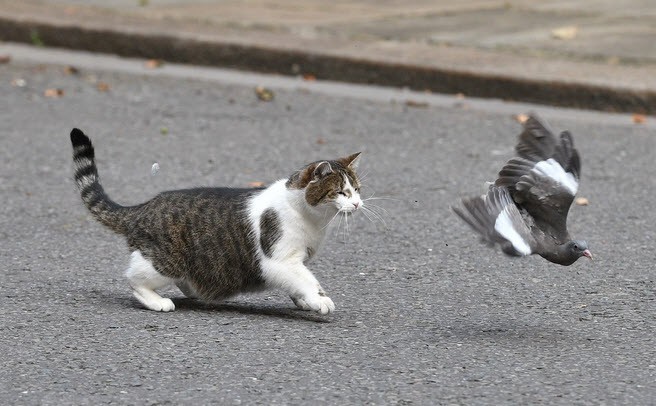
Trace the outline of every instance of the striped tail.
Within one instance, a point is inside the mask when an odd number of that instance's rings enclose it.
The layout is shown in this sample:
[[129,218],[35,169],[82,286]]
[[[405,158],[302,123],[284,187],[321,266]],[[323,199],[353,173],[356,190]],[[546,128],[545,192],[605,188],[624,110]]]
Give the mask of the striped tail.
[[125,207],[121,206],[113,201],[107,196],[99,182],[99,178],[94,157],[94,149],[90,140],[81,130],[74,128],[71,132],[70,136],[73,148],[74,176],[77,186],[81,194],[82,201],[95,218],[104,225],[118,233],[125,233],[125,228],[123,224],[123,219]]

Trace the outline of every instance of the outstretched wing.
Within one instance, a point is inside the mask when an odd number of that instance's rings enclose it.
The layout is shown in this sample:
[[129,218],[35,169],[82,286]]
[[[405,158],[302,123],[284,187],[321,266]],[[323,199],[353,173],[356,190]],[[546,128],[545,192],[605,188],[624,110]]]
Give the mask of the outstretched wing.
[[495,185],[508,188],[514,201],[527,211],[541,227],[558,239],[564,241],[569,238],[566,225],[568,211],[579,187],[580,165],[580,158],[574,146],[571,134],[565,130],[557,139],[546,125],[535,116],[530,116],[524,125],[524,130],[520,135],[520,139],[516,149],[518,157],[509,160],[499,173]]
[[524,129],[519,137],[519,141],[515,148],[518,156],[529,160],[533,162],[538,162],[547,160],[551,158],[557,161],[564,170],[573,174],[578,181],[580,174],[580,160],[577,152],[573,145],[572,135],[567,131],[562,132],[558,139],[549,128],[548,125],[535,114],[531,114],[524,124]]
[[516,256],[530,255],[536,251],[536,243],[529,227],[516,206],[506,188],[490,185],[487,195],[462,200],[462,207],[453,207],[454,212],[482,236],[488,244],[493,245],[498,243],[505,254]]

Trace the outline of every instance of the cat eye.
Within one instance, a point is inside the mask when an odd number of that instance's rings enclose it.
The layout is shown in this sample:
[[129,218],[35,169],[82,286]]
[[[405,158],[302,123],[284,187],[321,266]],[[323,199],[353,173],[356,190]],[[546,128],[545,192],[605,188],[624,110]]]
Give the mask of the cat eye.
[[345,192],[340,190],[341,191],[337,191],[337,194],[341,195],[346,196]]

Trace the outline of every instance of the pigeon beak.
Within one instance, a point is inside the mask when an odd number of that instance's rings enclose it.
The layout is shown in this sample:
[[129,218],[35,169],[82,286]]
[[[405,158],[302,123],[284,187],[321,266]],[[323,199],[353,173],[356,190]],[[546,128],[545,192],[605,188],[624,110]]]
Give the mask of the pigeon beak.
[[591,252],[587,249],[583,251],[582,255],[590,259],[591,260],[593,260],[593,256]]

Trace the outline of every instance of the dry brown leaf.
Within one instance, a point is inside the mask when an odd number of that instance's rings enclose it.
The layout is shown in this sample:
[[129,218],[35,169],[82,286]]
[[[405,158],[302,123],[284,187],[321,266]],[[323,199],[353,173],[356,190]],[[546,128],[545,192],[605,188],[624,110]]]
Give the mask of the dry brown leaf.
[[250,187],[261,187],[265,186],[265,183],[260,181],[252,181],[254,182],[249,182],[248,185]]
[[526,114],[521,113],[514,116],[514,119],[518,122],[522,124],[524,124],[529,118],[530,117]]
[[79,69],[73,66],[66,66],[64,69],[65,74],[71,75],[75,75],[79,74]]
[[308,81],[316,81],[316,76],[312,74],[304,74],[303,76],[303,80]]
[[316,140],[317,144],[322,145],[326,144],[326,140],[324,138],[320,137]]
[[273,91],[267,88],[260,86],[255,87],[255,92],[259,100],[266,101],[266,102],[270,101],[274,98],[274,94]]
[[573,39],[577,36],[578,32],[578,27],[574,26],[565,26],[561,27],[551,30],[551,36],[556,39],[563,40],[569,40]]
[[57,88],[49,88],[51,89],[47,89],[43,92],[45,97],[54,98],[58,98],[63,96],[65,92],[61,89]]
[[409,107],[424,108],[428,107],[429,104],[426,102],[420,102],[412,100],[408,100],[404,103]]
[[159,68],[163,65],[163,61],[158,59],[149,59],[144,64],[147,69],[154,69]]
[[461,100],[465,99],[465,95],[462,93],[458,93],[456,94],[455,95],[456,99]]
[[646,117],[645,115],[636,113],[637,114],[633,114],[632,119],[635,124],[642,124],[646,122]]
[[109,84],[106,83],[101,81],[96,84],[96,87],[98,91],[105,92],[109,90],[110,88]]
[[0,64],[5,64],[10,62],[11,60],[11,56],[7,54],[8,55],[0,55]]
[[589,205],[589,201],[587,198],[583,197],[579,197],[575,199],[575,204],[581,206],[587,206]]

